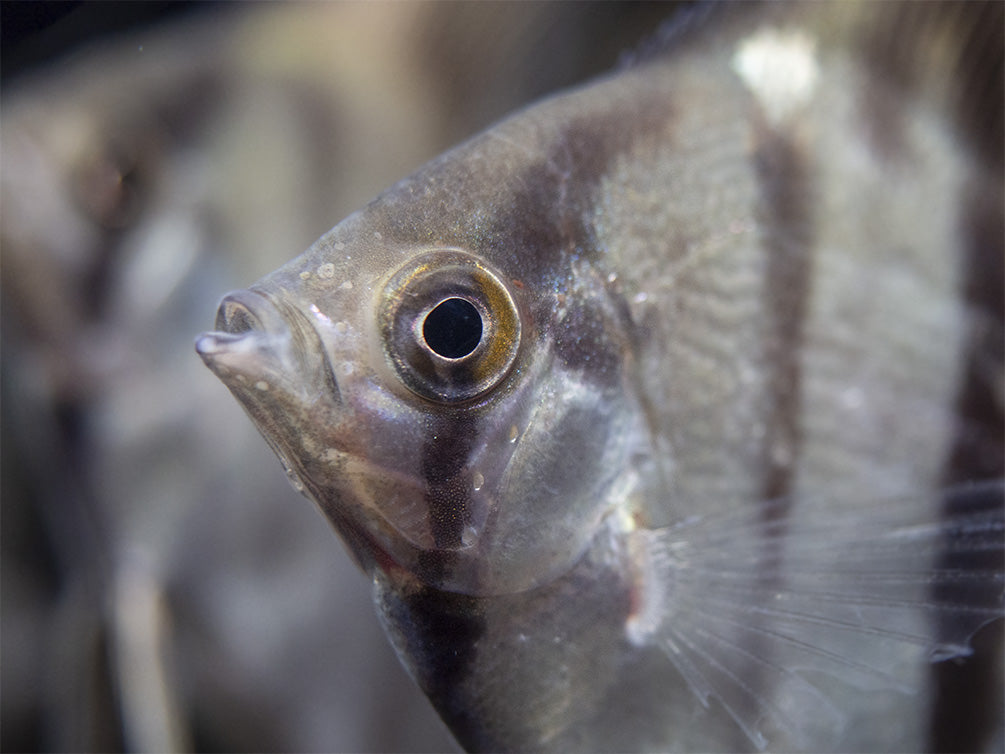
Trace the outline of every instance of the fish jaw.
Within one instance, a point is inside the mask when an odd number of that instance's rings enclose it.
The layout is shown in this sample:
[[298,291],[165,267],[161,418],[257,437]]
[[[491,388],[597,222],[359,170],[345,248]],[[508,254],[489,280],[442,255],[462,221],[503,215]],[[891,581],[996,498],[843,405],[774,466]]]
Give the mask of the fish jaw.
[[[340,505],[340,499],[325,482],[333,473],[319,464],[305,464],[304,459],[324,458],[330,462],[338,453],[331,443],[344,433],[349,419],[331,365],[320,345],[320,335],[305,316],[264,292],[254,289],[234,291],[223,298],[218,310],[215,331],[203,333],[196,340],[195,349],[206,365],[231,391],[279,459],[293,488],[316,503],[333,522],[360,567],[368,572],[374,563],[392,560],[379,543],[393,541],[388,525],[367,512]],[[326,436],[301,431],[304,426],[326,427]],[[321,445],[329,449],[326,454],[315,451]]]

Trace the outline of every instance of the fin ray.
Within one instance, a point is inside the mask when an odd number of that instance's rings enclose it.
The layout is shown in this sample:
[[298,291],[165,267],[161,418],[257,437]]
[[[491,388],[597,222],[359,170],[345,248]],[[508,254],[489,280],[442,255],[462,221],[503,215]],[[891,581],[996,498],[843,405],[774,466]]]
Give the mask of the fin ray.
[[838,734],[846,721],[845,712],[828,696],[829,678],[857,689],[912,693],[912,667],[970,654],[969,639],[983,624],[1001,616],[1005,576],[1002,572],[1005,482],[997,480],[953,488],[938,495],[898,495],[867,506],[840,506],[832,500],[796,501],[813,507],[812,514],[789,518],[781,515],[792,501],[768,501],[736,513],[694,517],[664,529],[635,531],[632,536],[643,552],[644,602],[628,631],[633,640],[660,646],[705,707],[715,697],[756,747],[766,748],[771,732],[786,734],[796,744],[809,742],[825,728]]

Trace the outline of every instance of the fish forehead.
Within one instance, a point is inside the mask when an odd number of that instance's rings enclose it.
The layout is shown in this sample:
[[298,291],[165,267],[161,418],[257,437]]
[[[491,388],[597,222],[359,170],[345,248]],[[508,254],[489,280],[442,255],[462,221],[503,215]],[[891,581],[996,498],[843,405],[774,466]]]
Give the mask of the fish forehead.
[[[481,254],[505,270],[529,275],[582,244],[580,215],[588,213],[590,191],[614,156],[647,136],[658,139],[672,124],[666,81],[630,76],[628,81],[603,82],[523,112],[438,159],[381,196],[357,216],[339,225],[302,257],[290,264],[290,272],[314,276],[321,265],[330,264],[322,278],[341,269],[359,276],[359,268],[372,266],[385,274],[407,256],[427,248],[462,248]],[[611,104],[629,108],[640,128],[628,133],[609,110]],[[552,271],[553,276],[567,272],[565,268]]]

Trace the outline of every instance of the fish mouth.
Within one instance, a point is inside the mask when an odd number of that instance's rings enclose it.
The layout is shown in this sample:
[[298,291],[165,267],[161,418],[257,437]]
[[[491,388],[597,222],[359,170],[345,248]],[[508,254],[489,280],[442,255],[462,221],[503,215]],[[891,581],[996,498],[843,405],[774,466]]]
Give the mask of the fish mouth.
[[270,350],[270,346],[290,338],[290,330],[282,314],[266,295],[252,290],[241,290],[229,294],[222,299],[217,312],[215,325],[216,331],[204,333],[197,338],[195,346],[197,352],[209,368],[218,374],[222,368],[232,367],[244,372],[241,367],[261,362],[263,353]]
[[320,337],[309,319],[299,311],[259,290],[247,289],[226,294],[218,308],[214,331],[201,334],[195,341],[196,351],[205,363],[246,406],[250,388],[262,393],[270,393],[274,400],[278,393],[305,398],[324,394],[339,403],[340,392]]

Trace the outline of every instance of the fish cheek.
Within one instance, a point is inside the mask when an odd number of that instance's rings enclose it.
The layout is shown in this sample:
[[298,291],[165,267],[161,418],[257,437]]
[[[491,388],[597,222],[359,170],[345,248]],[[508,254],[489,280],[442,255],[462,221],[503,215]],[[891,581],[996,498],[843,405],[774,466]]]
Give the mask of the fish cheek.
[[611,485],[623,467],[623,452],[619,422],[623,416],[617,396],[579,382],[575,375],[560,371],[556,378],[555,393],[564,396],[560,401],[539,399],[503,477],[491,540],[500,560],[492,570],[498,578],[514,584],[541,584],[569,570],[590,543],[608,506]]

